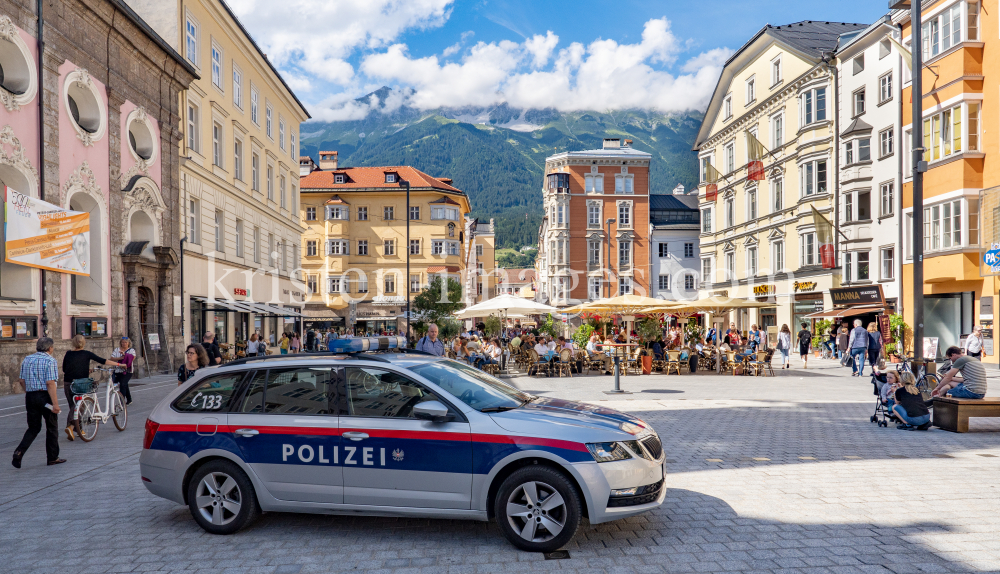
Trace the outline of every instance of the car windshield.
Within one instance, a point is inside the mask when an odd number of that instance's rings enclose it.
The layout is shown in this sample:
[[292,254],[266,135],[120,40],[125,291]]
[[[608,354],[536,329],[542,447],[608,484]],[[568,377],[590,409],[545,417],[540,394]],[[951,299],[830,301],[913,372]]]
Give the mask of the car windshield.
[[500,381],[471,366],[453,360],[443,360],[414,365],[410,370],[424,377],[474,409],[488,412],[506,410],[517,408],[532,400],[534,397]]

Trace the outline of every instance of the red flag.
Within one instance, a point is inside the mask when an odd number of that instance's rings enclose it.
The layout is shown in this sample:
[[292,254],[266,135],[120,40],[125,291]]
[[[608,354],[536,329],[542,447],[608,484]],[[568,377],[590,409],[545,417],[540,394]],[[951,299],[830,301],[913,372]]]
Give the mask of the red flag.
[[817,242],[819,246],[819,252],[821,264],[823,269],[833,269],[837,267],[836,263],[834,238],[834,232],[832,224],[813,207],[811,206],[812,213],[816,230]]
[[707,163],[706,168],[706,201],[716,201],[718,193],[718,181],[723,177],[713,165]]
[[746,137],[748,155],[747,174],[747,179],[751,181],[765,181],[765,176],[763,160],[766,153],[766,150],[761,142],[749,131],[745,131]]
[[707,185],[706,190],[706,201],[717,201],[718,192],[718,188],[717,184],[712,183]]
[[748,173],[747,179],[754,181],[765,181],[765,174],[763,162],[759,160],[750,160],[747,167]]

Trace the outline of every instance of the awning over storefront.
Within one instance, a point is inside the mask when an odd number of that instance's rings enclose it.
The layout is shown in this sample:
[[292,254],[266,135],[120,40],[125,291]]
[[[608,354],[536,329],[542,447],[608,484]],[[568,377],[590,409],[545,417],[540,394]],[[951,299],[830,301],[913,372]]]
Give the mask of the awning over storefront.
[[209,300],[208,298],[194,296],[193,299],[208,306],[202,310],[209,311],[220,311],[246,313],[259,313],[247,302],[221,299]]
[[805,318],[827,318],[827,319],[848,317],[873,313],[882,313],[886,310],[881,306],[857,306],[843,309],[825,310],[806,315]]

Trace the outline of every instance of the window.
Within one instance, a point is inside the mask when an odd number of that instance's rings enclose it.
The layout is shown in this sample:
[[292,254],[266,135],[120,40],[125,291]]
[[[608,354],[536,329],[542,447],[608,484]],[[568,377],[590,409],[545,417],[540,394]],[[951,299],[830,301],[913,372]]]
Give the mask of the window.
[[891,41],[887,38],[879,42],[879,60],[887,56],[891,53]]
[[669,255],[668,243],[658,243],[658,257],[663,258],[668,257]]
[[259,126],[260,125],[259,118],[259,93],[257,89],[251,86],[250,96],[251,108],[251,121],[255,124]]
[[[963,105],[959,105],[928,117],[923,120],[924,138],[924,160],[933,161],[963,152]],[[969,115],[968,130],[969,151],[978,150],[978,131],[979,103],[969,103],[966,110]]]
[[200,244],[199,221],[199,201],[195,199],[189,199],[188,216],[188,240],[194,244]]
[[317,242],[314,240],[307,240],[306,243],[306,257],[312,257],[317,256],[318,252],[317,247]]
[[223,167],[222,145],[223,139],[223,127],[218,123],[213,123],[213,164],[219,167]]
[[318,279],[316,275],[307,275],[307,288],[309,294],[318,294]]
[[251,166],[252,170],[251,177],[251,186],[253,191],[258,192],[260,191],[259,178],[259,165],[260,161],[258,153],[252,153]]
[[891,72],[884,75],[879,78],[879,103],[883,103],[890,100],[892,97],[892,76]]
[[784,256],[784,245],[783,241],[777,241],[772,243],[772,273],[778,273],[784,270],[785,265]]
[[733,198],[729,198],[725,200],[726,220],[726,226],[727,228],[735,226],[735,207]]
[[431,220],[443,220],[458,221],[458,209],[456,208],[432,207]]
[[756,247],[748,247],[746,250],[746,269],[748,277],[754,277],[757,273],[758,266],[757,249]]
[[368,240],[358,240],[358,244],[357,255],[362,256],[368,256]]
[[588,277],[588,298],[592,300],[600,299],[602,294],[602,281],[600,277]]
[[930,251],[962,246],[962,200],[955,200],[946,203],[924,208],[924,251]]
[[286,146],[285,145],[285,123],[283,118],[279,118],[279,146],[281,150],[285,150]]
[[267,136],[273,140],[273,134],[272,117],[273,113],[271,105],[267,103],[265,111],[265,129]]
[[772,149],[777,149],[783,145],[784,126],[783,125],[783,114],[772,116],[771,121],[771,139]]
[[684,274],[684,287],[685,291],[690,291],[695,289],[695,279],[694,275],[690,274]]
[[706,207],[701,210],[701,229],[702,233],[712,233],[712,207]]
[[279,180],[280,207],[285,209],[286,205],[286,176],[283,174],[281,174]]
[[863,53],[853,59],[853,75],[856,75],[864,70],[865,66],[864,54]]
[[296,137],[293,132],[290,136],[290,155],[294,160],[297,156],[296,149]]
[[731,142],[724,147],[724,165],[725,173],[732,173],[735,169],[735,146],[734,142]]
[[409,210],[409,220],[420,220],[420,206],[411,206]]
[[848,252],[844,254],[844,276],[847,282],[858,281],[866,281],[870,279],[869,264],[869,252],[866,251],[862,252]]
[[712,262],[711,258],[704,258],[701,260],[701,264],[702,282],[711,284],[712,280]]
[[700,157],[700,182],[706,182],[708,178],[708,168],[712,165],[711,160],[711,156]]
[[816,194],[823,194],[827,192],[827,160],[817,160],[800,165],[801,188],[803,196],[808,196]]
[[588,265],[593,266],[598,266],[601,262],[601,250],[602,245],[601,241],[596,240],[588,241]]
[[632,281],[631,277],[619,277],[619,295],[624,295],[632,293]]
[[236,257],[243,257],[244,253],[244,245],[243,247],[244,240],[243,227],[244,225],[242,220],[236,219],[235,225]]
[[358,210],[358,218],[357,216],[358,221],[368,221],[368,207],[359,207]]
[[619,267],[629,267],[631,260],[631,247],[632,249],[631,241],[619,241],[618,245],[619,261]]
[[772,196],[772,212],[777,213],[783,209],[783,180],[779,178],[772,180],[771,184]]
[[801,97],[801,107],[804,126],[815,122],[826,120],[826,89],[826,87],[809,90],[803,93]]
[[235,179],[242,181],[244,180],[243,167],[243,143],[241,140],[234,138],[234,175]]
[[242,97],[242,74],[235,64],[233,66],[233,101],[235,106],[241,110],[243,108]]
[[815,233],[806,233],[800,236],[800,266],[804,266],[815,265],[817,262],[815,240]]
[[396,178],[396,174],[394,173],[386,173],[385,176],[385,183],[396,183],[397,179]]
[[349,240],[342,240],[336,239],[334,240],[329,240],[328,243],[327,255],[336,256],[349,255]]
[[213,83],[218,89],[223,90],[222,79],[222,50],[213,44],[211,52],[212,56],[212,62],[211,69]]
[[923,56],[925,60],[933,57],[949,49],[962,41],[961,11],[962,3],[957,3],[953,6],[944,10],[936,16],[924,21],[922,27]]
[[363,272],[359,272],[358,278],[356,282],[357,288],[357,293],[367,293],[369,289],[368,288],[368,282],[367,275]]
[[732,116],[732,98],[731,94],[727,95],[723,102],[723,116],[724,120],[729,120]]
[[383,210],[384,211],[383,216],[383,220],[389,221],[394,219],[394,207],[390,206],[385,206]]
[[258,227],[254,227],[252,237],[252,254],[254,263],[260,263],[260,232]]
[[199,109],[196,105],[189,103],[187,117],[188,143],[189,149],[196,152],[200,152],[199,121]]
[[694,243],[684,243],[684,258],[692,258],[695,256],[694,247]]
[[664,291],[670,290],[670,275],[658,275],[658,289]]
[[894,132],[892,128],[889,128],[879,133],[880,159],[890,155],[894,152]]
[[615,182],[615,194],[634,194],[633,181],[633,176],[629,175],[616,175]]
[[858,281],[865,281],[870,280],[870,272],[869,259],[870,253],[867,251],[856,253],[857,269],[856,269]]
[[384,293],[395,293],[395,275],[389,274],[384,277]]
[[749,105],[754,102],[756,98],[755,91],[755,77],[753,76],[746,81],[746,105]]
[[269,266],[273,268],[275,267],[275,257],[274,242],[274,238],[273,234],[268,234],[268,258]]
[[585,182],[585,191],[595,193],[603,193],[604,189],[603,181],[604,181],[603,175],[597,174],[587,174],[584,176]]
[[330,277],[328,281],[329,285],[328,292],[331,294],[338,294],[342,293],[342,277]]
[[448,255],[459,255],[459,250],[460,244],[455,241],[448,241],[447,244]]
[[746,191],[747,211],[747,217],[748,221],[752,221],[756,219],[758,215],[757,204],[757,193],[756,189],[751,189]]
[[735,255],[733,251],[729,251],[725,253],[725,262],[726,280],[734,280],[736,275],[735,272]]
[[383,242],[383,246],[384,256],[395,256],[395,239],[385,239]]
[[243,379],[245,372],[238,371],[221,375],[211,376],[193,388],[185,392],[172,406],[178,411],[185,412],[203,413],[208,410],[226,413],[229,409],[229,404],[236,389]]
[[411,239],[409,242],[409,254],[414,255],[420,254],[420,240]]
[[432,243],[432,255],[442,255],[444,252],[444,246],[445,242],[442,240],[433,240]]
[[631,204],[627,202],[621,202],[618,206],[618,227],[631,227]]
[[[410,293],[419,293],[421,289],[420,278],[420,274],[411,274],[409,283],[410,285]],[[480,286],[482,285],[480,282]]]
[[853,97],[853,102],[854,116],[858,116],[865,113],[865,89],[854,92]]
[[880,194],[881,216],[888,216],[894,214],[894,182],[889,182],[880,184]]
[[306,210],[306,220],[309,221],[315,221],[316,219],[316,208],[314,207],[307,207]]
[[588,204],[588,228],[601,228],[601,223],[600,206],[597,204]]
[[562,205],[558,205],[555,207],[557,215],[557,219],[556,223],[561,226],[566,222],[565,214],[566,206]]
[[886,280],[894,280],[894,248],[884,248],[880,250],[881,270],[881,279]]
[[216,211],[214,220],[215,224],[215,250],[222,253],[224,250],[224,230],[223,226],[224,218],[224,214],[220,211]]
[[780,57],[775,59],[771,63],[771,85],[773,86],[777,84],[782,81],[781,61]]
[[476,249],[476,255],[481,258],[484,254],[484,246],[481,244],[475,245]]
[[195,21],[190,18],[187,18],[185,27],[186,47],[186,58],[197,67],[198,65],[198,50],[199,28]]

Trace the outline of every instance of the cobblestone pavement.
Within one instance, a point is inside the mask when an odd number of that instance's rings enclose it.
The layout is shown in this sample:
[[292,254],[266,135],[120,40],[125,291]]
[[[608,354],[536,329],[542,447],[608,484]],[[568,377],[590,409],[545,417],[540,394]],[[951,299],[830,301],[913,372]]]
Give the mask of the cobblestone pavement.
[[548,570],[572,572],[752,572],[837,573],[1000,572],[1000,420],[973,420],[970,433],[905,432],[868,423],[874,401],[869,378],[852,378],[832,362],[817,362],[807,371],[796,369],[768,378],[698,375],[622,377],[622,386],[634,394],[604,395],[614,382],[611,377],[514,378],[511,383],[530,391],[595,402],[641,415],[660,432],[668,455],[668,498],[660,510],[622,521],[582,528],[569,547],[570,560],[552,560],[513,549],[492,524],[458,521],[267,514],[251,529],[229,537],[207,535],[193,522],[186,508],[149,495],[140,482],[137,467],[145,417],[152,405],[173,386],[168,377],[135,385],[128,430],[118,433],[113,426],[102,427],[94,443],[60,441],[67,464],[46,468],[42,442],[36,441],[18,472],[6,461],[25,428],[20,397],[0,397],[0,440],[5,456],[0,473],[0,570],[7,572],[265,572],[502,572]]

